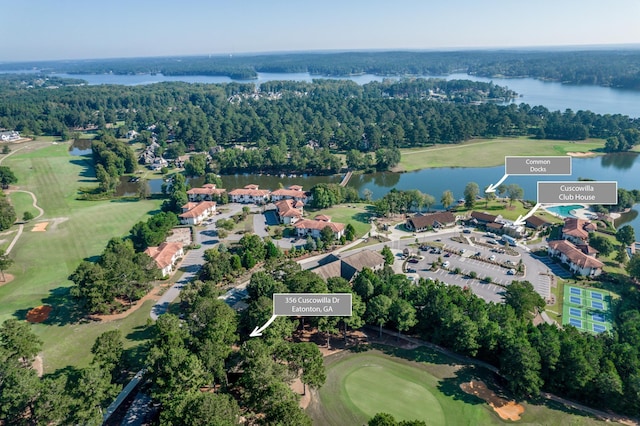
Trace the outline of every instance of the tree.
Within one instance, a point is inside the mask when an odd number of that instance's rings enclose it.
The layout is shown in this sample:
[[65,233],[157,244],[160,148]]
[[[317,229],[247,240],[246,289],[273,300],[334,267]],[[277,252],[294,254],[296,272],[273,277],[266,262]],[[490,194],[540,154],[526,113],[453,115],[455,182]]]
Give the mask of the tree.
[[389,320],[390,310],[392,303],[392,299],[385,295],[381,294],[370,299],[367,305],[366,315],[370,323],[379,324],[379,338],[382,334],[382,327]]
[[626,269],[630,276],[638,280],[640,279],[640,254],[636,253],[631,258],[626,266]]
[[452,191],[448,190],[445,190],[442,195],[441,199],[441,203],[445,209],[446,211],[453,204],[455,200]]
[[464,191],[465,207],[468,208],[473,208],[476,199],[479,193],[479,187],[477,183],[473,182],[469,182],[465,187]]
[[395,299],[392,304],[389,310],[390,318],[396,325],[398,332],[397,338],[399,338],[401,332],[406,331],[412,327],[417,323],[415,308],[407,301],[403,299]]
[[14,261],[13,259],[9,258],[9,255],[5,253],[5,250],[1,249],[0,250],[0,273],[2,277],[2,281],[6,281],[4,273],[4,271],[8,269],[13,265]]
[[94,355],[93,363],[97,364],[113,374],[115,368],[120,362],[124,348],[124,344],[121,330],[115,329],[103,333],[97,337],[91,350]]
[[24,222],[27,222],[33,219],[34,217],[34,215],[29,211],[25,211],[23,214],[23,218],[22,218]]
[[363,191],[363,197],[367,202],[371,202],[373,197],[373,193],[369,188],[365,188]]
[[327,245],[334,241],[335,239],[335,235],[333,231],[330,226],[325,226],[320,232],[320,239]]
[[4,188],[8,187],[8,186],[17,182],[17,178],[13,172],[9,167],[5,166],[0,166],[0,185]]
[[240,409],[236,401],[230,395],[222,393],[212,393],[196,391],[181,393],[176,394],[169,405],[163,408],[160,415],[160,424],[175,426],[199,426],[205,424],[213,424],[221,426],[234,426],[239,425]]
[[76,403],[72,409],[73,424],[101,424],[103,415],[103,409],[107,407],[117,395],[119,390],[119,386],[111,383],[111,374],[106,370],[96,365],[92,365],[82,370],[75,386],[74,393]]
[[326,379],[326,376],[324,367],[322,354],[316,344],[305,342],[302,343],[291,343],[288,345],[286,358],[289,363],[289,368],[293,370],[294,374],[298,375],[301,369],[301,380],[303,384],[303,395],[306,394],[306,384],[313,388],[317,388],[323,385]]
[[394,262],[395,257],[393,253],[390,248],[386,245],[385,245],[381,251],[381,253],[384,257],[385,265],[392,265]]
[[369,426],[397,426],[398,424],[393,415],[386,413],[376,413],[376,415],[369,420],[367,424]]
[[589,245],[596,249],[602,256],[607,256],[615,251],[615,245],[607,238],[603,236],[597,235],[595,233],[591,233],[589,237]]
[[509,205],[511,206],[514,200],[522,199],[524,195],[524,191],[523,188],[516,184],[509,184],[506,188],[506,195],[508,199],[509,197]]
[[532,284],[527,281],[513,281],[507,288],[505,292],[505,303],[513,308],[519,318],[532,317],[535,313],[535,311],[543,310],[546,304],[544,300],[534,289]]
[[509,390],[518,398],[523,398],[531,396],[537,397],[543,384],[540,375],[540,356],[524,336],[517,337],[510,335],[504,337],[501,345],[503,349],[500,358],[500,372],[506,379]]
[[635,235],[634,228],[630,225],[625,225],[618,229],[615,235],[617,240],[621,243],[626,246],[631,245],[635,240]]
[[346,240],[351,241],[355,238],[355,230],[354,226],[350,223],[348,223],[345,228],[345,232],[344,235],[346,239]]
[[485,208],[488,208],[489,201],[490,202],[496,199],[497,197],[495,193],[496,192],[486,192],[486,189],[488,188],[485,188],[484,196],[485,200]]
[[21,321],[12,318],[5,321],[0,327],[0,348],[2,348],[7,358],[17,360],[26,365],[30,365],[33,359],[41,349],[42,345],[42,341],[31,331],[29,323]]
[[627,253],[626,247],[624,245],[620,245],[619,247],[618,245],[617,253],[615,259],[618,262],[623,265],[627,264],[628,260],[629,262],[629,257]]

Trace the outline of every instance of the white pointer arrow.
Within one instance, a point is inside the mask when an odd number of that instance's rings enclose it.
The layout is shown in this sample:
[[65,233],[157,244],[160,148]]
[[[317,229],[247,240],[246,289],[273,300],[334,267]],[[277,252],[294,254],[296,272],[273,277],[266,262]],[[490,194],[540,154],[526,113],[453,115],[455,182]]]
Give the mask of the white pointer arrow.
[[262,336],[262,331],[263,331],[276,319],[278,315],[272,315],[272,317],[261,327],[256,327],[250,335],[250,337],[257,337]]
[[498,182],[494,184],[490,184],[485,191],[485,193],[490,193],[495,192],[497,187],[506,180],[509,175],[508,174],[504,174],[504,175]]
[[534,213],[541,205],[542,204],[538,203],[523,217],[521,214],[516,220],[514,223],[516,226],[525,224],[525,220],[534,214]]

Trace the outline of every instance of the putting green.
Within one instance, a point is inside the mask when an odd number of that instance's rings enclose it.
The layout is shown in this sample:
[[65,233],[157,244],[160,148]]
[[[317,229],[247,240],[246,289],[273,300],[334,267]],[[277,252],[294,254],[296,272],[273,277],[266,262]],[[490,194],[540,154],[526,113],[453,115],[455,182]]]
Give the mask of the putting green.
[[445,425],[445,415],[439,402],[423,385],[419,384],[420,374],[412,374],[414,380],[408,380],[404,377],[398,377],[381,365],[368,363],[356,369],[343,379],[344,388],[350,401],[367,416],[372,417],[378,412],[384,412],[393,413],[397,420],[428,419],[430,425]]

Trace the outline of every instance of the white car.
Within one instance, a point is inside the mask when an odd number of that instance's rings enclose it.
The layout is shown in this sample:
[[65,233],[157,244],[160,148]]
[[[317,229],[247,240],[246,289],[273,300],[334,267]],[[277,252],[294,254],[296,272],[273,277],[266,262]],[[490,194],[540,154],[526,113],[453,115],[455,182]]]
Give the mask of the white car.
[[448,268],[450,266],[450,262],[449,261],[445,261],[442,265],[444,268]]
[[496,260],[496,256],[495,255],[491,255],[489,259],[490,261],[494,261]]

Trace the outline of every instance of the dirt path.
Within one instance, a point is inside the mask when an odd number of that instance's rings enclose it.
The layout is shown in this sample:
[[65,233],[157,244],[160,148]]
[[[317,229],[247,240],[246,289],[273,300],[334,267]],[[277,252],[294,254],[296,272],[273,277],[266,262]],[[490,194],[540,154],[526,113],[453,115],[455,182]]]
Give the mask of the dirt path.
[[104,322],[108,322],[125,318],[131,314],[136,311],[143,305],[145,301],[150,300],[156,301],[160,299],[160,292],[163,287],[161,286],[156,286],[148,293],[143,297],[137,301],[135,304],[125,311],[117,314],[107,315],[91,315],[90,318],[94,320],[98,320]]
[[14,192],[20,192],[29,194],[32,198],[33,202],[32,203],[33,207],[38,210],[39,214],[35,217],[32,219],[37,219],[44,215],[44,210],[40,207],[37,204],[37,198],[33,192],[25,190],[19,189],[11,189],[6,191],[4,191],[8,194]]

